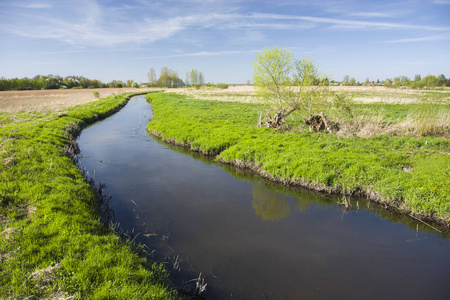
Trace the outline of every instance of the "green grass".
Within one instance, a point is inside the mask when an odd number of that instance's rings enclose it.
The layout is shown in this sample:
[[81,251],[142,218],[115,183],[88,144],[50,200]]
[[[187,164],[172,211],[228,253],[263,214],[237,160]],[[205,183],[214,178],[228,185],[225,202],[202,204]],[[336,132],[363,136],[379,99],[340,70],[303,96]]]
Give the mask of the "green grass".
[[[257,104],[235,103],[188,99],[184,96],[172,94],[148,94],[148,98],[152,103],[154,111],[154,120],[147,125],[150,132],[171,143],[187,146],[196,151],[217,155],[216,159],[221,162],[254,167],[263,175],[277,181],[288,183],[301,184],[321,190],[361,193],[379,201],[386,202],[402,211],[429,218],[448,224],[450,219],[450,143],[447,139],[435,137],[418,138],[414,137],[392,137],[381,135],[365,138],[354,137],[342,138],[333,135],[305,132],[285,133],[255,126],[260,115]],[[404,112],[398,113],[392,115],[393,120],[406,116]]]
[[0,235],[0,299],[55,299],[59,296],[74,296],[78,299],[174,299],[176,294],[168,287],[167,276],[162,264],[153,262],[145,256],[143,250],[120,239],[111,228],[107,228],[101,223],[98,203],[93,189],[63,150],[83,127],[107,116],[125,104],[130,95],[118,95],[69,109],[64,113],[39,113],[14,115],[2,114],[0,132]]

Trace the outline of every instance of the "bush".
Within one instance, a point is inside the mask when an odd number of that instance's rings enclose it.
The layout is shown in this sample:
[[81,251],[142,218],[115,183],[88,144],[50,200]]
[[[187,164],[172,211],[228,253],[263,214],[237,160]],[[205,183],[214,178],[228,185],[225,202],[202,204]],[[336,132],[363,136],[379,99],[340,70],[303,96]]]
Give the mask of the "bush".
[[200,84],[195,84],[194,86],[196,90],[199,90],[201,86]]
[[218,83],[217,82],[216,87],[222,89],[226,89],[228,88],[228,84],[224,83]]

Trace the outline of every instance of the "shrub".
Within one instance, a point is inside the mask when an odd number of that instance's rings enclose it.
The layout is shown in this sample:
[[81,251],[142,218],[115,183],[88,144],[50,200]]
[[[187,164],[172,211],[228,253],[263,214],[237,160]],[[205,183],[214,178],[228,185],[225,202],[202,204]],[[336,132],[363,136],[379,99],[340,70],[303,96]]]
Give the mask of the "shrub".
[[217,82],[216,87],[222,89],[226,89],[228,88],[228,84],[224,83],[218,83]]

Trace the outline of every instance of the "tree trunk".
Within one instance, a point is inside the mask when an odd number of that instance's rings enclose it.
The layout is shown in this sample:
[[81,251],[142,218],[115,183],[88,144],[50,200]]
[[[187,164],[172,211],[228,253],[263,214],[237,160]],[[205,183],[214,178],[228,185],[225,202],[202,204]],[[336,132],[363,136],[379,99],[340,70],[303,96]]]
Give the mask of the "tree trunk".
[[328,121],[324,113],[322,112],[321,111],[320,115],[324,123],[325,127],[326,130],[331,134],[332,134],[331,125]]
[[337,129],[337,124],[329,121],[323,112],[320,113],[320,114],[312,116],[308,119],[304,119],[305,124],[309,126],[310,131],[314,130],[318,132],[322,130],[327,130],[331,135],[332,133],[332,128]]
[[265,123],[265,127],[276,129],[280,129],[282,123],[281,123],[284,117],[284,113],[282,111],[278,111],[273,117],[271,117],[269,112],[267,120]]

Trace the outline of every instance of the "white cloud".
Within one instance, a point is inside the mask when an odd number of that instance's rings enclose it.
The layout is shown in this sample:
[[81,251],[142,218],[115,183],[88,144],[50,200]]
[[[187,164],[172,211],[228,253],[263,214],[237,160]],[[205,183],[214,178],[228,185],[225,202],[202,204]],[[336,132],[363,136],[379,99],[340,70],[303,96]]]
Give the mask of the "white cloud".
[[450,34],[443,34],[441,35],[435,35],[423,37],[411,38],[402,39],[387,41],[384,43],[410,43],[425,42],[442,41],[446,40],[450,40]]
[[52,5],[46,2],[39,2],[23,3],[17,2],[13,4],[13,6],[22,8],[31,9],[49,9],[53,7]]
[[138,59],[153,59],[170,58],[191,57],[196,57],[217,56],[235,55],[252,54],[257,52],[260,50],[256,50],[238,51],[231,50],[229,51],[203,51],[191,53],[182,53],[165,55],[157,56],[145,57],[135,58]]
[[[62,4],[47,14],[23,15],[22,11],[15,11],[9,19],[12,22],[0,21],[0,26],[5,33],[36,39],[51,39],[83,47],[110,47],[132,43],[137,44],[144,44],[170,38],[180,33],[192,31],[197,32],[206,29],[219,30],[230,38],[234,38],[238,35],[245,36],[255,35],[254,41],[259,41],[265,38],[264,30],[306,30],[314,28],[328,29],[373,30],[385,29],[398,30],[450,31],[450,27],[444,27],[393,22],[361,21],[345,18],[333,18],[303,15],[293,15],[262,13],[245,14],[229,12],[219,14],[216,4],[221,10],[226,1],[208,1],[208,8],[199,8],[198,4],[192,11],[188,6],[185,12],[177,11],[171,11],[170,15],[165,14],[163,2],[156,2],[153,8],[158,10],[147,15],[143,13],[141,5],[146,9],[150,2],[133,6],[127,5],[125,10],[121,10],[116,7],[105,7],[93,0],[85,0],[78,6]],[[373,12],[354,12],[353,16],[371,16],[376,18],[387,17],[388,14]],[[27,5],[42,8],[51,8],[43,2],[35,2]],[[0,15],[9,16],[5,12]]]
[[391,14],[383,12],[384,13],[376,12],[353,12],[348,14],[349,16],[353,16],[367,18],[391,18],[392,16]]
[[435,0],[434,3],[437,4],[450,5],[450,0]]

